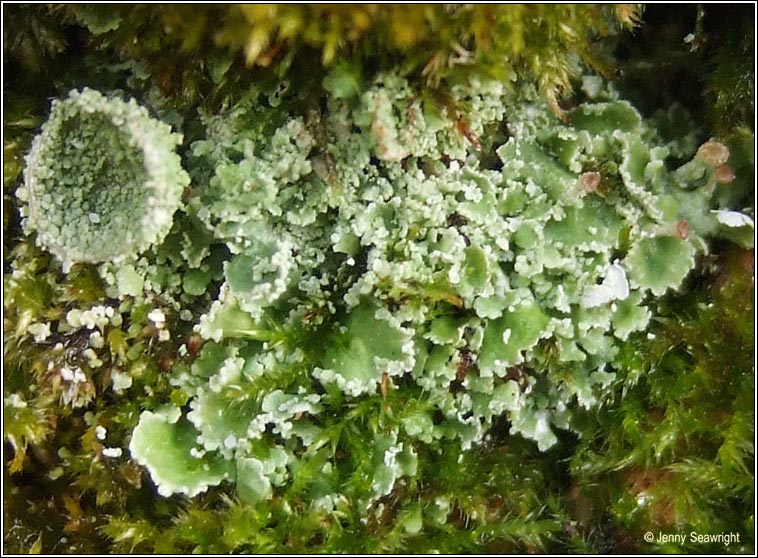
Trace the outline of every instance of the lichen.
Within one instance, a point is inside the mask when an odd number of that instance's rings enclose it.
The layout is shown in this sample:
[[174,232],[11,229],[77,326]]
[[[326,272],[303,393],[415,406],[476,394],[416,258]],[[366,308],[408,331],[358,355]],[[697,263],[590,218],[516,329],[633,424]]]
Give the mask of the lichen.
[[151,118],[146,110],[135,103],[106,98],[97,91],[86,89],[72,91],[64,101],[54,101],[49,118],[36,138],[26,159],[24,175],[25,185],[16,192],[23,203],[24,228],[28,233],[37,232],[37,242],[55,255],[69,267],[73,262],[98,262],[122,259],[140,253],[153,244],[161,242],[170,229],[173,215],[181,203],[181,194],[190,181],[174,151],[181,140],[181,135],[172,134],[169,127]]
[[[356,102],[330,96],[327,114],[305,118],[295,115],[268,135],[230,134],[224,126],[254,120],[244,105],[208,119],[209,137],[193,144],[195,175],[210,177],[187,206],[231,252],[218,300],[196,328],[210,343],[200,357],[210,359],[203,375],[175,378],[190,398],[190,418],[202,448],[255,477],[240,488],[248,500],[272,496],[273,481],[262,464],[267,452],[279,447],[295,460],[298,446],[307,452],[325,437],[319,417],[343,404],[387,397],[392,390],[416,390],[428,411],[406,414],[401,408],[375,435],[393,442],[372,454],[382,465],[367,473],[372,479],[369,501],[388,493],[409,467],[396,467],[387,453],[456,438],[464,450],[482,442],[496,418],[507,416],[511,432],[534,440],[543,452],[557,443],[556,429],[574,429],[574,410],[599,408],[616,380],[620,343],[648,326],[656,298],[678,288],[707,247],[705,237],[734,216],[711,211],[714,169],[727,162],[729,150],[715,141],[702,145],[691,161],[669,171],[668,146],[657,139],[656,130],[611,89],[596,92],[597,100],[576,107],[567,126],[530,87],[511,94],[495,82],[474,81],[454,89],[447,105],[473,106],[466,134],[453,125],[443,125],[434,112],[446,107],[423,101],[399,74],[382,74]],[[163,492],[188,491],[167,480],[168,466],[140,455]],[[492,138],[472,143],[470,134]],[[703,155],[717,151],[719,162]],[[496,158],[485,156],[483,144]]]

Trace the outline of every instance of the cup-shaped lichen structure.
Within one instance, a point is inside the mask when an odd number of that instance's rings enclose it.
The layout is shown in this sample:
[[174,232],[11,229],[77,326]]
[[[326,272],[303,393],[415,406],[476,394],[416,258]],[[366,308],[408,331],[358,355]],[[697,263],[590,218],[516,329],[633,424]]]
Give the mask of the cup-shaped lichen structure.
[[172,132],[170,126],[151,117],[146,109],[135,102],[107,97],[96,91],[86,88],[72,91],[66,99],[53,101],[50,117],[34,140],[26,159],[25,184],[18,191],[18,197],[27,203],[21,207],[24,228],[27,232],[36,231],[38,244],[66,263],[115,261],[135,255],[163,239],[171,227],[173,215],[180,205],[182,194],[189,180],[175,151],[183,136]]

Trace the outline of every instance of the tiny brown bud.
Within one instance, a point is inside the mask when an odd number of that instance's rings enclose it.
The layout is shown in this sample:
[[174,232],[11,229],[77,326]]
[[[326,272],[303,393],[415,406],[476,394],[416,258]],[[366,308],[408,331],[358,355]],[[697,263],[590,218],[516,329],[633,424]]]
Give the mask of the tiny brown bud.
[[200,335],[196,334],[192,334],[187,340],[186,344],[188,352],[190,355],[194,356],[199,353],[203,345],[203,341]]
[[171,370],[174,364],[174,360],[172,356],[168,353],[163,353],[165,354],[161,355],[158,361],[158,366],[162,371],[166,372]]
[[697,152],[697,154],[705,163],[714,167],[717,167],[726,163],[730,155],[728,147],[720,142],[712,141],[708,141],[700,146]]
[[581,185],[583,192],[590,193],[596,190],[599,186],[601,182],[602,178],[601,174],[598,172],[584,172],[580,177]]
[[728,184],[734,181],[736,176],[734,170],[730,166],[726,164],[722,164],[715,168],[714,174],[716,181],[722,184]]
[[691,230],[689,223],[683,219],[678,222],[676,227],[677,235],[680,239],[684,240],[688,240]]

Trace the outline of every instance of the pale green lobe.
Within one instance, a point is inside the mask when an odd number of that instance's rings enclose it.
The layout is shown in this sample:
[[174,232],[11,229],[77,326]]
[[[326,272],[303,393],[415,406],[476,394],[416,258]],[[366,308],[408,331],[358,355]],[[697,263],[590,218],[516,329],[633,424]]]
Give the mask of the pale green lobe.
[[507,304],[503,297],[499,295],[492,295],[494,296],[482,297],[477,297],[474,302],[474,308],[478,316],[484,318],[497,318],[501,316]]
[[[212,235],[199,221],[188,216],[184,216],[183,223],[181,254],[186,260],[190,268],[196,268],[200,267],[204,259],[210,252],[209,245],[212,239]],[[190,271],[195,271],[195,269],[191,269]]]
[[485,288],[489,281],[489,267],[486,254],[480,249],[473,247],[468,247],[465,251],[462,280],[462,294],[466,296],[480,292]]
[[404,429],[409,436],[420,439],[428,443],[431,443],[434,429],[434,423],[429,413],[422,411],[418,411],[402,419],[402,424]]
[[624,267],[629,270],[629,279],[643,289],[648,289],[656,296],[662,295],[670,288],[677,288],[689,272],[695,265],[695,249],[689,242],[673,236],[663,236],[643,239],[634,245],[626,258]]
[[360,238],[349,232],[343,232],[335,238],[334,249],[337,252],[343,253],[349,256],[356,256],[360,250]]
[[255,458],[247,458],[241,457],[236,459],[237,478],[236,491],[239,498],[245,502],[252,504],[269,499],[272,495],[272,488],[270,480],[264,473],[264,463]]
[[436,344],[455,344],[460,340],[462,327],[459,321],[447,316],[442,316],[432,321],[429,332],[424,336]]
[[506,183],[507,187],[503,193],[501,201],[497,204],[497,212],[504,216],[515,216],[520,214],[526,207],[530,203],[529,196],[526,192],[523,184],[514,181]]
[[351,312],[347,324],[347,331],[333,336],[329,342],[321,364],[329,372],[321,379],[328,381],[333,378],[338,384],[343,384],[354,393],[368,392],[374,389],[386,370],[377,367],[376,359],[380,358],[392,362],[402,362],[406,359],[402,350],[407,338],[406,334],[386,321],[375,317],[376,307],[371,303],[363,303]]
[[374,450],[374,465],[372,491],[377,498],[389,494],[392,490],[397,479],[402,476],[413,476],[417,473],[418,461],[417,456],[413,449],[401,442],[397,444],[396,433],[389,435],[377,435]]
[[658,205],[661,211],[662,220],[666,222],[675,222],[677,219],[679,210],[677,200],[674,196],[667,194],[658,197]]
[[540,238],[537,231],[537,227],[541,227],[543,225],[529,222],[524,222],[518,228],[514,236],[514,242],[519,248],[526,249],[531,249],[538,245]]
[[[293,267],[291,247],[288,242],[268,238],[269,233],[264,230],[253,231],[253,244],[243,253],[237,255],[225,265],[225,274],[230,291],[234,294],[240,307],[254,317],[260,317],[264,309],[273,305],[285,292],[289,285],[289,277]],[[265,238],[256,238],[261,235]]]
[[[531,180],[544,191],[551,200],[557,201],[566,198],[571,186],[576,180],[575,176],[546,153],[537,145],[510,138],[507,143],[503,145],[495,151],[504,164],[503,172],[504,177],[517,179],[525,182]],[[524,217],[534,217],[539,215],[540,207],[531,203]]]
[[580,362],[586,360],[587,356],[578,346],[575,340],[559,336],[557,336],[556,339],[561,360],[565,362],[571,362],[575,361]]
[[238,293],[242,293],[252,290],[255,286],[253,279],[252,269],[257,259],[245,254],[237,256],[230,261],[226,268],[226,275],[227,281],[233,292]]
[[238,401],[224,393],[217,393],[205,390],[191,402],[192,410],[188,413],[188,418],[195,426],[200,435],[199,439],[205,449],[213,451],[220,449],[225,453],[231,452],[236,446],[236,440],[245,438],[251,421],[258,411],[257,406],[253,400]]
[[189,269],[183,278],[183,287],[185,292],[191,295],[200,296],[205,293],[208,286],[212,279],[210,272],[199,269]]
[[616,309],[612,317],[612,323],[615,335],[625,341],[632,332],[644,330],[650,320],[651,314],[649,310],[642,304],[642,296],[640,292],[635,292],[627,299],[616,303]]
[[582,207],[572,206],[566,208],[565,215],[562,219],[549,221],[545,226],[545,239],[548,244],[560,242],[568,246],[585,248],[593,244],[606,244],[616,242],[623,224],[622,220],[608,204],[604,203],[601,198],[593,196],[586,196]]
[[117,273],[116,276],[119,293],[123,295],[136,296],[134,297],[141,295],[144,287],[144,279],[136,271],[134,267],[135,266],[127,265],[120,268]]
[[515,411],[519,406],[519,387],[512,379],[495,388],[489,403],[489,410],[496,415],[500,415],[506,411]]
[[522,352],[535,346],[540,338],[545,336],[550,319],[542,310],[535,300],[521,302],[511,310],[507,310],[503,317],[489,322],[485,332],[479,362],[479,367],[482,372],[494,373],[501,376],[506,374],[506,367],[518,364],[523,361]]
[[512,425],[511,430],[512,433],[520,433],[526,437],[536,441],[540,451],[545,451],[557,442],[557,438],[550,427],[549,420],[549,416],[547,410],[538,410],[531,408],[525,408],[511,414]]
[[476,171],[471,167],[465,167],[462,174],[462,177],[474,184],[481,194],[481,199],[476,202],[465,202],[461,203],[461,208],[472,214],[482,218],[489,218],[494,216],[494,207],[496,200],[496,191],[492,181],[494,177],[485,173]]
[[234,471],[233,463],[227,461],[218,455],[206,454],[201,457],[193,456],[191,450],[199,448],[196,442],[197,432],[191,423],[184,418],[172,423],[163,415],[145,411],[140,417],[139,423],[133,432],[129,448],[132,456],[139,464],[147,468],[161,495],[166,496],[179,493],[192,497],[225,480],[233,478]]
[[626,152],[624,161],[621,168],[627,173],[621,175],[627,178],[626,182],[628,186],[631,184],[639,187],[645,185],[645,170],[649,160],[649,150],[645,143],[640,138],[636,137],[624,136],[626,140]]
[[607,327],[603,324],[596,327],[592,327],[583,333],[580,343],[583,349],[590,355],[594,355],[601,358],[610,358],[616,353],[616,347],[611,337],[607,335]]
[[203,378],[209,378],[216,374],[229,354],[227,347],[212,341],[208,341],[203,346],[199,356],[195,360],[192,364],[191,369],[192,373]]
[[615,101],[617,102],[588,104],[581,106],[571,113],[571,122],[573,127],[596,134],[609,134],[616,131],[629,132],[636,130],[641,124],[640,116],[631,104],[625,101]]
[[455,378],[455,369],[451,363],[451,358],[454,353],[454,349],[449,345],[436,345],[430,352],[425,364],[424,372],[426,376],[434,377],[438,376],[451,381]]
[[561,164],[573,172],[578,173],[582,172],[582,166],[580,157],[585,150],[590,147],[591,142],[589,134],[585,131],[577,133],[575,130],[567,128],[560,134],[556,134],[556,137],[549,139],[546,143],[550,150]]
[[230,338],[243,338],[261,341],[270,341],[276,337],[275,333],[261,326],[258,320],[254,319],[251,315],[240,308],[236,300],[230,300],[222,304],[217,304],[201,323],[201,333],[204,337],[213,339]]
[[578,404],[586,409],[590,409],[598,403],[597,395],[600,388],[607,386],[616,376],[612,373],[608,373],[601,370],[592,370],[586,366],[578,365],[567,369],[566,379],[561,386],[562,391],[569,397],[575,396]]

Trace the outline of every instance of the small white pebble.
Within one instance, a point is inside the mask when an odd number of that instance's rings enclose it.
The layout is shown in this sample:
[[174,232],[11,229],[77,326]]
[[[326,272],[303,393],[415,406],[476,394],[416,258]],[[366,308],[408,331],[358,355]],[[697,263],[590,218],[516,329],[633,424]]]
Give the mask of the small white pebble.
[[148,315],[148,319],[155,323],[157,327],[162,328],[165,323],[166,319],[164,312],[160,309],[153,309]]
[[119,393],[126,389],[130,388],[132,384],[132,377],[128,374],[120,371],[116,369],[114,369],[111,374],[111,378],[113,386],[113,390],[117,393]]
[[95,433],[98,440],[104,440],[106,436],[107,432],[107,431],[103,426],[99,425],[95,428]]
[[77,367],[74,371],[73,381],[76,383],[82,383],[87,381],[87,377],[81,369]]
[[27,408],[27,403],[16,393],[15,393],[5,399],[4,402],[12,407],[17,408]]
[[120,448],[112,448],[108,447],[110,448],[104,448],[102,452],[103,455],[107,457],[116,458],[120,457],[122,454],[122,449]]
[[72,370],[65,366],[61,368],[60,373],[61,378],[66,381],[73,381],[74,379],[74,374]]
[[102,366],[103,362],[98,356],[96,352],[92,348],[88,348],[83,351],[83,355],[87,358],[89,367],[96,368]]
[[51,333],[50,324],[45,322],[46,323],[35,323],[28,326],[28,332],[34,335],[34,341],[37,343],[42,343],[48,338]]
[[97,349],[104,347],[105,341],[102,335],[99,330],[97,330],[90,334],[89,343],[90,347]]

